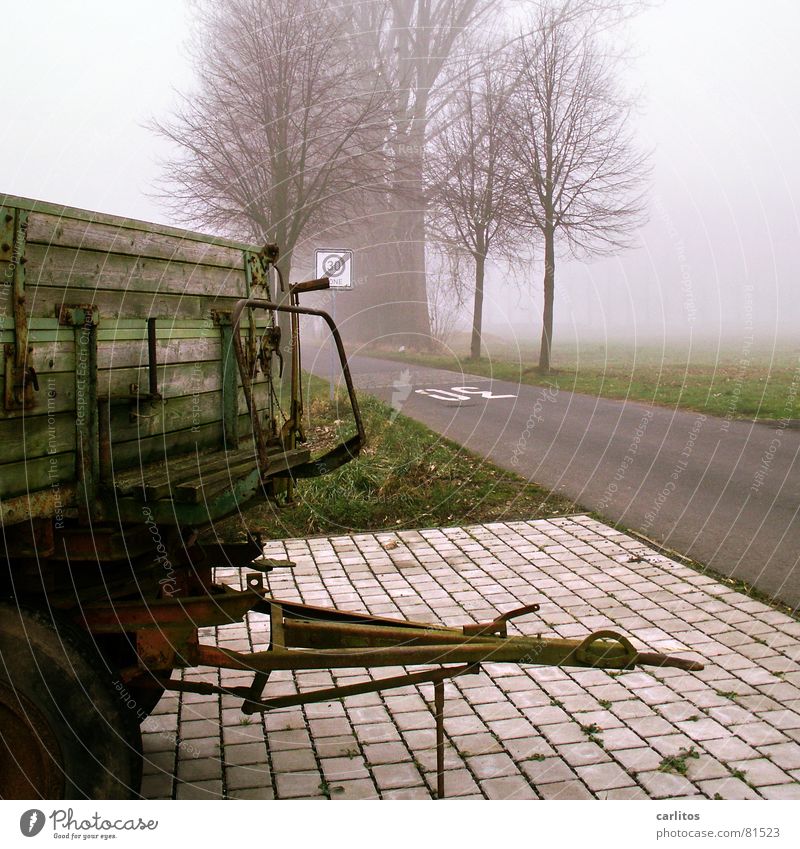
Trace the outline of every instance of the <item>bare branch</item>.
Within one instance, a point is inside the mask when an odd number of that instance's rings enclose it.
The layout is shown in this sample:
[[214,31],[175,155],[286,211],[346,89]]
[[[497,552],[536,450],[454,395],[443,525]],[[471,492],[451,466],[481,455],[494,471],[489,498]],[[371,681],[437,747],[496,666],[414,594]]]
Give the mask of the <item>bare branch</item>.
[[649,154],[637,149],[629,126],[632,103],[623,95],[617,81],[616,58],[601,47],[600,34],[604,27],[637,10],[642,4],[619,2],[548,2],[542,2],[530,23],[511,51],[513,94],[509,101],[511,156],[516,165],[517,220],[520,227],[539,233],[544,241],[544,311],[540,370],[549,371],[552,334],[556,249],[558,243],[574,255],[592,255],[613,252],[630,244],[636,229],[643,224],[646,210],[645,191],[649,174]]

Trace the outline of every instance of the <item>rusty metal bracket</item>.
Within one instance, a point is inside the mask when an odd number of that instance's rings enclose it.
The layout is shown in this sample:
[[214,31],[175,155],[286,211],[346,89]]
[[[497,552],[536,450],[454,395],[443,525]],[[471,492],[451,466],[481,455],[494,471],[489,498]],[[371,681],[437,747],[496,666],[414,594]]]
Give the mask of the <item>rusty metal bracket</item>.
[[585,638],[575,650],[575,657],[582,663],[588,666],[595,665],[610,668],[620,669],[631,668],[638,662],[643,662],[639,654],[627,637],[611,630],[598,630]]
[[533,613],[539,612],[540,604],[531,604],[513,610],[501,615],[489,623],[469,624],[463,626],[462,631],[465,636],[496,635],[502,637],[508,637],[508,622],[516,618]]
[[[579,640],[506,635],[509,620],[538,611],[536,603],[510,611],[489,622],[460,629],[427,623],[393,619],[275,599],[265,595],[263,575],[252,571],[245,575],[246,590],[219,589],[215,595],[83,606],[81,623],[93,633],[135,632],[138,663],[120,673],[124,680],[133,680],[144,673],[155,674],[166,689],[208,695],[231,695],[242,699],[242,713],[253,714],[431,682],[436,733],[437,797],[445,796],[444,749],[444,680],[478,672],[482,663],[511,663],[624,670],[638,663],[692,670],[703,669],[696,661],[655,653],[638,653],[626,636],[604,629]],[[272,670],[290,670],[397,667],[430,666],[438,667],[317,690],[264,697]],[[199,643],[197,628],[240,620],[249,613],[268,614],[270,619],[270,643],[268,651],[244,653]],[[210,666],[254,674],[249,686],[226,687],[203,682],[171,680],[168,672],[176,666]]]
[[308,692],[279,696],[269,699],[260,698],[270,673],[257,672],[250,687],[235,687],[227,688],[201,682],[190,682],[167,679],[163,681],[165,689],[205,695],[228,695],[243,699],[242,714],[250,715],[291,707],[323,702],[403,687],[432,683],[434,696],[432,711],[435,722],[437,789],[437,799],[445,798],[444,744],[444,682],[460,676],[480,673],[480,664],[471,663],[458,666],[403,674],[354,684],[322,688]]
[[215,594],[130,601],[108,602],[85,605],[81,608],[79,621],[88,630],[94,633],[113,633],[187,626],[195,628],[215,626],[238,622],[251,610],[263,601],[263,595],[256,592],[227,589]]
[[245,299],[237,302],[231,315],[231,322],[234,328],[233,341],[243,387],[253,426],[255,440],[261,467],[265,470],[268,466],[266,441],[253,396],[252,386],[241,336],[237,331],[245,309],[262,309],[288,313],[295,316],[305,315],[321,317],[329,327],[336,346],[356,426],[356,434],[318,458],[293,468],[292,475],[296,478],[315,477],[331,471],[358,456],[360,450],[366,443],[366,436],[344,347],[339,331],[330,315],[326,312],[310,308],[278,304],[274,302],[250,299]]
[[269,271],[270,267],[276,264],[279,254],[279,249],[277,245],[273,244],[266,244],[259,253],[248,252],[250,251],[245,252],[245,270],[249,280],[250,286],[254,288],[260,286],[264,288],[268,291],[269,279]]
[[145,671],[153,673],[168,671],[175,667],[194,663],[194,654],[197,644],[197,634],[196,629],[177,628],[169,628],[162,630],[141,630],[136,633],[136,650],[138,658],[138,671]]
[[222,312],[214,312],[214,320],[220,331],[221,337],[222,367],[222,407],[224,442],[226,449],[236,449],[239,444],[238,419],[238,391],[237,369],[244,367],[249,376],[251,367],[249,358],[245,363],[239,362],[239,352],[233,339],[234,333],[229,314]]

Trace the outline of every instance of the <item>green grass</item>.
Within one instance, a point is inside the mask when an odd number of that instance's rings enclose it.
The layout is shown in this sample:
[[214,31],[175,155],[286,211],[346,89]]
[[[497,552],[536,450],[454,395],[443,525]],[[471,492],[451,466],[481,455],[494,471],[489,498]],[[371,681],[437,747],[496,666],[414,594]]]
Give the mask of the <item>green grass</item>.
[[489,355],[476,361],[459,355],[468,348],[461,340],[446,353],[426,354],[373,348],[373,354],[402,362],[448,369],[530,385],[555,384],[559,389],[616,399],[627,399],[692,410],[731,419],[762,419],[775,420],[800,418],[800,346],[787,344],[774,348],[719,348],[708,345],[660,346],[607,345],[599,343],[574,347],[553,347],[553,372],[545,377],[536,370],[537,354],[533,348],[520,348],[492,339],[487,346]]
[[[325,476],[300,482],[296,493],[297,505],[281,510],[270,504],[257,505],[235,520],[230,520],[216,529],[219,536],[236,537],[242,523],[269,538],[278,538],[458,525],[473,523],[541,518],[575,512],[574,503],[498,468],[416,422],[399,414],[372,396],[358,396],[369,444],[356,460]],[[310,444],[331,444],[354,431],[352,421],[343,414],[350,409],[342,396],[330,403],[326,382],[307,376],[305,385],[307,428]]]
[[687,773],[689,765],[687,759],[699,759],[700,754],[693,746],[688,749],[680,750],[677,754],[666,756],[661,760],[658,769],[663,772],[671,772],[683,775]]

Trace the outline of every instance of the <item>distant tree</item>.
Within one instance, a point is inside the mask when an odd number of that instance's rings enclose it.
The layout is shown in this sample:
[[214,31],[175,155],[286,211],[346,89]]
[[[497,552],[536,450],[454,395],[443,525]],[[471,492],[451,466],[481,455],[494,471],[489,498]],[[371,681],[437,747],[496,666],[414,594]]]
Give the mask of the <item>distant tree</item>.
[[374,301],[364,312],[374,325],[369,332],[401,334],[406,345],[423,348],[430,336],[425,256],[426,234],[425,157],[431,119],[450,94],[454,75],[450,73],[450,64],[464,36],[485,21],[490,11],[498,7],[501,0],[376,0],[371,3],[349,3],[355,30],[363,36],[364,55],[389,96],[385,120],[385,173],[369,203],[373,219],[369,242],[380,245],[375,272],[366,296]]
[[508,253],[520,239],[519,229],[515,227],[514,194],[516,183],[509,155],[509,129],[507,112],[510,84],[502,53],[491,49],[462,60],[458,71],[459,87],[454,90],[445,109],[437,116],[438,130],[433,132],[428,154],[431,229],[469,253],[474,263],[474,288],[470,358],[480,358],[486,260],[490,253]]
[[466,279],[471,269],[467,267],[471,257],[465,253],[461,245],[431,240],[427,247],[428,303],[432,338],[441,345],[449,345],[461,319],[469,287]]
[[385,92],[380,80],[353,61],[351,46],[352,30],[340,4],[323,0],[207,0],[196,5],[195,68],[198,80],[194,91],[184,94],[171,121],[156,124],[157,130],[175,144],[176,154],[165,166],[166,197],[178,216],[187,221],[249,238],[277,242],[282,252],[280,266],[287,281],[294,249],[309,227],[336,216],[346,216],[349,194],[372,181],[383,167],[382,135],[376,139],[375,124],[385,112]]
[[630,126],[632,104],[621,91],[615,58],[601,44],[597,31],[607,22],[604,11],[629,13],[637,4],[588,4],[588,14],[564,15],[565,4],[548,0],[539,6],[525,35],[514,42],[511,58],[514,92],[509,102],[510,150],[517,176],[515,192],[519,225],[542,238],[544,251],[544,306],[539,368],[544,374],[550,370],[555,286],[556,249],[559,242],[572,255],[610,253],[630,244],[632,233],[644,220],[649,155],[637,149]]

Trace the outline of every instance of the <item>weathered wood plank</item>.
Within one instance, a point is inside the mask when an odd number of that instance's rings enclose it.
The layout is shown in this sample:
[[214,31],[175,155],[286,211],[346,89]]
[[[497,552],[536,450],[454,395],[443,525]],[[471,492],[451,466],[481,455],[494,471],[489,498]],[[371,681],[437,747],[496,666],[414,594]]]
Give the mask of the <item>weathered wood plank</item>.
[[[252,448],[246,457],[228,461],[224,468],[211,471],[202,468],[194,479],[172,486],[170,491],[171,497],[184,503],[199,503],[212,498],[231,486],[235,481],[247,474],[258,464]],[[311,453],[307,447],[273,454],[269,458],[268,474],[276,474],[308,461]]]
[[[209,321],[207,327],[198,326],[193,328],[172,327],[167,319],[157,322],[157,337],[159,345],[172,340],[193,339],[220,339],[220,330]],[[118,328],[111,326],[98,327],[98,345],[126,341],[136,341],[147,342],[147,321],[142,321],[139,328]]]
[[215,296],[222,295],[241,298],[246,297],[246,282],[243,270],[203,265],[197,265],[78,249],[29,244],[26,250],[26,287],[57,286],[68,286],[74,289],[100,289],[115,290],[118,297],[127,292],[144,292]]
[[166,260],[177,262],[243,269],[243,252],[241,248],[234,248],[208,240],[199,240],[181,235],[138,229],[96,220],[85,220],[40,212],[33,212],[28,219],[28,243],[66,247]]
[[[156,346],[156,360],[159,370],[170,364],[181,364],[188,368],[193,363],[213,361],[221,368],[221,341],[218,333],[216,337],[199,338],[194,337],[164,340],[158,338]],[[98,344],[98,368],[102,370],[145,366],[149,363],[147,340],[127,340],[105,341]]]
[[[0,421],[14,421],[17,427],[21,426],[22,421],[35,421],[49,413],[60,413],[75,410],[75,379],[74,372],[58,372],[41,370],[38,376],[40,391],[32,393],[33,406],[26,410],[5,411],[0,405]],[[5,385],[5,375],[0,373],[0,397],[4,391]]]
[[9,206],[52,215],[61,218],[100,223],[123,228],[170,236],[230,247],[242,250],[259,251],[260,247],[254,244],[221,237],[135,219],[103,213],[7,194],[0,194],[0,205]]
[[[192,474],[199,464],[214,464],[220,453],[224,456],[224,452],[212,453],[198,446],[198,450],[165,457],[149,464],[139,463],[130,468],[124,469],[115,466],[111,475],[107,476],[104,484],[107,488],[114,489],[120,496],[139,495],[148,492],[148,498],[159,498],[168,493],[172,483]],[[159,487],[164,487],[164,492],[159,491]]]
[[[158,324],[158,339],[220,337],[219,329],[211,319],[190,320],[179,320],[171,316],[165,316]],[[72,342],[74,332],[72,328],[59,325],[56,317],[33,316],[28,319],[29,342],[48,344],[56,342]],[[147,323],[146,318],[105,319],[98,327],[98,341],[112,341],[118,338],[127,339],[147,339]],[[13,343],[15,339],[13,327],[6,322],[5,328],[0,329],[0,343]],[[266,320],[260,319],[256,323],[257,329],[264,329],[269,325]],[[248,328],[243,327],[244,334]]]
[[148,465],[142,465],[128,472],[119,473],[115,470],[113,485],[119,494],[124,495],[145,493],[149,499],[159,499],[168,496],[180,484],[227,468],[232,465],[246,461],[251,468],[255,465],[254,444],[250,443],[232,452],[219,448],[215,452],[193,451],[183,455],[166,457]]
[[[171,497],[186,503],[200,503],[205,498],[211,498],[257,467],[255,450],[252,442],[234,451],[219,450],[211,454],[195,451],[179,456],[172,456],[126,472],[115,472],[113,483],[114,488],[120,496],[145,496],[152,501]],[[308,460],[310,456],[310,449],[301,448],[286,452],[277,450],[270,454],[269,472],[275,474],[286,470]]]
[[[158,380],[159,390],[162,396],[168,398],[194,395],[223,389],[220,360],[207,360],[190,363],[172,363],[158,366]],[[147,364],[140,367],[127,367],[102,370],[98,371],[98,395],[113,398],[130,394],[130,384],[138,384],[141,392],[146,391],[148,374]],[[267,383],[260,376],[256,383]]]
[[221,295],[217,297],[187,294],[172,294],[165,292],[143,292],[102,289],[90,291],[84,288],[63,284],[55,286],[38,285],[29,304],[29,313],[38,317],[50,317],[55,315],[58,308],[65,304],[91,304],[98,310],[101,326],[110,320],[127,319],[143,320],[152,317],[166,321],[173,319],[202,321],[211,319],[213,310],[231,312],[239,296]]
[[[131,406],[127,403],[101,406],[100,427],[104,435],[110,433],[109,443],[113,455],[116,444],[161,435],[167,432],[219,422],[221,418],[221,392],[211,392],[193,396],[184,396],[152,403],[144,402],[138,406],[138,418],[131,421]],[[74,410],[44,409],[39,415],[0,419],[0,476],[6,465],[20,461],[75,450],[75,421]],[[268,388],[266,384],[256,386],[255,396],[259,409],[265,409],[268,403]],[[239,415],[248,413],[245,397],[241,392],[238,399]]]
[[38,458],[50,454],[57,454],[75,451],[76,446],[74,413],[70,411],[17,421],[8,419],[0,420],[0,445],[2,449],[0,456],[0,476],[5,474],[5,467],[10,463]]
[[[112,453],[116,443],[154,436],[174,430],[180,430],[222,420],[221,406],[222,402],[221,392],[217,391],[168,399],[157,402],[143,402],[133,408],[138,417],[132,422],[130,415],[131,406],[127,404],[114,404],[101,417],[101,428],[110,434],[110,442]],[[268,403],[268,388],[265,383],[256,388],[255,395],[259,409],[265,409]],[[238,398],[238,411],[241,416],[248,412],[244,395],[241,391]]]
[[75,452],[44,456],[5,465],[0,476],[0,498],[5,499],[19,495],[50,489],[55,485],[66,483],[75,480]]
[[[190,368],[193,362],[215,361],[221,370],[221,341],[217,332],[216,337],[163,339],[157,340],[157,361],[159,368],[169,364],[180,364]],[[133,340],[105,340],[98,343],[97,358],[99,370],[143,367],[148,365],[148,347],[146,338]],[[41,385],[42,378],[51,373],[70,372],[74,374],[75,364],[74,341],[57,341],[57,342],[33,344],[26,361],[35,368]]]
[[[29,323],[28,338],[29,344],[35,344],[50,345],[70,342],[75,337],[72,328],[52,329],[31,329],[29,325],[35,321],[45,321],[45,319],[34,319]],[[7,328],[0,333],[0,343],[7,344],[13,344],[15,341],[15,330]]]
[[[190,427],[183,430],[176,430],[150,437],[114,444],[110,466],[101,460],[101,478],[108,480],[116,469],[126,470],[133,468],[138,464],[147,464],[184,453],[195,451],[199,448],[203,450],[222,449],[224,441],[222,422],[218,421],[194,428]],[[249,434],[250,422],[249,415],[239,416],[240,433]]]
[[[158,367],[158,388],[163,397],[167,398],[204,393],[222,389],[219,361],[207,361],[188,364],[170,364]],[[132,385],[138,385],[140,392],[146,392],[148,384],[148,369],[145,362],[139,367],[126,367],[102,370],[97,373],[98,393],[101,398],[116,398],[130,394]]]
[[[221,388],[221,342],[216,338],[190,339],[167,340],[158,346],[159,387],[169,384],[169,390],[161,389],[168,399],[182,395],[189,397],[206,392],[218,392]],[[8,411],[0,409],[0,420],[19,420],[30,421],[50,413],[61,413],[75,408],[74,341],[35,345],[27,360],[36,369],[40,390],[33,393],[33,406],[26,410]],[[147,382],[148,370],[146,343],[137,341],[118,344],[104,343],[98,346],[98,383],[105,395],[129,395],[129,383],[137,383],[144,388]],[[254,384],[259,399],[266,399],[267,381],[260,375]],[[0,393],[4,388],[4,369],[0,366]],[[221,408],[221,398],[218,394],[210,403]],[[0,350],[0,364],[5,354]]]

